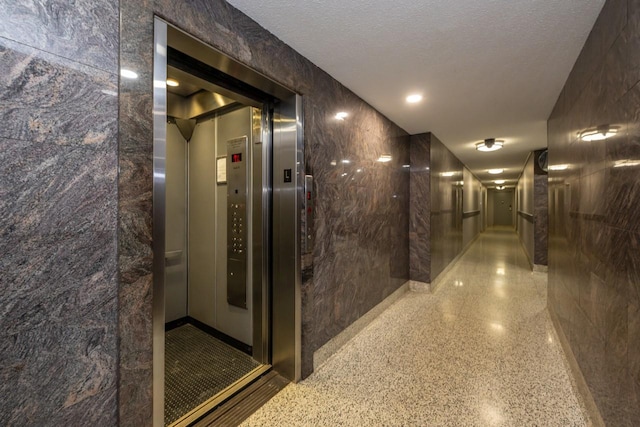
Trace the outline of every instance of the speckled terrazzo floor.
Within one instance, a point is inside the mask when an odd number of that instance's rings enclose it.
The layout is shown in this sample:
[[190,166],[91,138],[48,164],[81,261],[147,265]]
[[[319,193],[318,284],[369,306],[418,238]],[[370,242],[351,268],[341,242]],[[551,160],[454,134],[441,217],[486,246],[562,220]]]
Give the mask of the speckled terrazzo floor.
[[582,426],[587,424],[581,404],[573,392],[566,362],[546,308],[546,273],[531,273],[523,251],[514,232],[506,229],[494,229],[484,232],[445,276],[434,294],[407,293],[347,344],[306,380],[288,386],[241,425],[248,426]]

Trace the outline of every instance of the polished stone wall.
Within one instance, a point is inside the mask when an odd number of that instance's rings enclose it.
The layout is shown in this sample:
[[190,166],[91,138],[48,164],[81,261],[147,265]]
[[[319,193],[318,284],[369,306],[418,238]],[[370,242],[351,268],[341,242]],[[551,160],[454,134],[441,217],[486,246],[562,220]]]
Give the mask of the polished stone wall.
[[[402,166],[409,163],[409,136],[339,83],[253,21],[222,0],[181,2],[136,0],[122,5],[121,64],[137,71],[141,75],[136,81],[122,82],[120,89],[120,236],[120,370],[120,408],[121,425],[148,425],[151,419],[152,388],[151,275],[151,218],[152,116],[151,112],[153,13],[230,56],[303,95],[305,148],[305,173],[315,176],[315,247],[312,256],[303,258],[302,311],[302,371],[305,378],[312,370],[312,353],[409,280],[409,169]],[[337,120],[334,115],[342,110],[350,115],[344,120]],[[391,162],[378,162],[381,155],[391,156]]]
[[[584,378],[606,424],[613,426],[640,425],[640,213],[640,84],[640,1],[608,0],[605,5],[561,93],[548,122],[549,165],[568,165],[567,170],[549,172],[550,219],[548,307],[558,318],[558,326],[566,337]],[[606,140],[589,142],[580,140],[577,133],[604,124],[617,126],[618,134]]]
[[464,167],[462,184],[463,188],[463,218],[462,222],[463,238],[462,245],[463,249],[467,247],[477,237],[480,232],[481,226],[481,207],[482,183],[468,168]]
[[[548,181],[548,174],[540,169],[536,164],[534,168],[533,184],[533,188],[534,242],[534,251],[533,262],[535,266],[548,266],[548,260],[549,208]],[[535,151],[536,162],[542,151]]]
[[410,226],[409,230],[410,248],[410,279],[415,282],[430,283],[431,279],[431,256],[430,252],[431,246],[431,233],[430,214],[431,208],[430,185],[431,176],[430,165],[430,147],[431,133],[426,133],[411,136],[410,145]]
[[528,158],[516,186],[516,202],[517,206],[516,225],[517,234],[529,261],[530,266],[533,267],[535,250],[535,229],[534,224],[535,220],[534,209],[534,167],[535,157],[532,152]]
[[0,295],[0,425],[117,425],[117,419],[117,148],[118,32],[119,6],[116,0],[66,2],[4,1],[0,2],[0,115],[3,124],[0,128],[0,245],[1,257]]
[[431,203],[430,222],[431,234],[431,268],[431,282],[435,279],[463,249],[463,202],[462,185],[464,164],[452,154],[438,138],[431,134],[430,141],[430,162],[431,174],[430,183]]

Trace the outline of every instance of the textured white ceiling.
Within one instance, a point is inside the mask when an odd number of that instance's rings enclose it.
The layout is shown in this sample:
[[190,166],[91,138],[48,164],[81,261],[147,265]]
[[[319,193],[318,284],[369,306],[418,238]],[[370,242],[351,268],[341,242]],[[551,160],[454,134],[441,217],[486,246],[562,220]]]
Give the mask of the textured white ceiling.
[[[530,151],[546,146],[546,121],[577,57],[603,5],[605,0],[341,0],[227,0],[232,4],[335,78],[411,134],[431,131],[481,179],[486,182],[497,178],[486,173],[486,169],[500,167],[508,170],[500,177],[516,180]],[[505,140],[505,148],[494,153],[480,153],[475,150],[474,143],[489,137]],[[403,98],[414,92],[423,93],[424,101],[417,105],[407,105]]]

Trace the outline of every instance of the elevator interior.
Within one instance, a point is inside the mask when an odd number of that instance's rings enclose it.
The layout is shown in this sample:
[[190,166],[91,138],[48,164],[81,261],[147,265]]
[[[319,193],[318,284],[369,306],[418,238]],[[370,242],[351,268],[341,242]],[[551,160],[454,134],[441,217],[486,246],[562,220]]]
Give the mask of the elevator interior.
[[156,18],[154,68],[154,224],[164,224],[154,228],[154,425],[188,425],[272,368],[283,377],[296,382],[300,371],[300,217],[303,205],[301,98]]

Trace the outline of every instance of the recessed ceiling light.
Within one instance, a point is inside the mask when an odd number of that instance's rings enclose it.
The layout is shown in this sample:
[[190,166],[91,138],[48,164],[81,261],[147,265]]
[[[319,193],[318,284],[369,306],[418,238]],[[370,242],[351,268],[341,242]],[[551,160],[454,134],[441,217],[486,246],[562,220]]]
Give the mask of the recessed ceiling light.
[[413,94],[406,97],[406,102],[411,103],[416,103],[420,102],[423,98],[423,96],[419,94]]
[[121,76],[125,78],[133,79],[137,79],[138,78],[138,74],[135,72],[131,70],[127,69],[121,69]]
[[548,166],[548,169],[551,170],[556,171],[560,171],[568,169],[569,165],[567,164],[562,164],[558,165],[552,165]]
[[180,84],[178,80],[171,78],[170,78],[166,80],[166,82],[167,86],[176,87],[178,87]]
[[482,142],[476,144],[476,149],[479,151],[487,152],[494,151],[501,149],[503,147],[504,141],[500,140],[496,140],[495,138],[490,138],[486,139]]
[[503,173],[504,171],[504,169],[489,169],[487,172],[490,174],[494,174],[494,175]]
[[390,162],[392,159],[393,158],[389,155],[386,154],[382,155],[377,159],[378,162],[387,163],[385,162]]
[[348,113],[344,112],[338,112],[335,116],[336,119],[340,120],[344,120],[348,115]]
[[495,184],[504,184],[505,182],[505,180],[495,180],[495,182],[494,180]]

